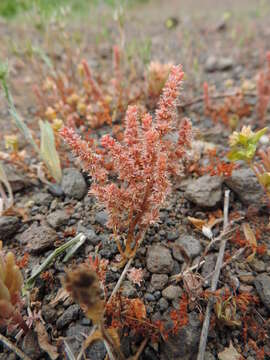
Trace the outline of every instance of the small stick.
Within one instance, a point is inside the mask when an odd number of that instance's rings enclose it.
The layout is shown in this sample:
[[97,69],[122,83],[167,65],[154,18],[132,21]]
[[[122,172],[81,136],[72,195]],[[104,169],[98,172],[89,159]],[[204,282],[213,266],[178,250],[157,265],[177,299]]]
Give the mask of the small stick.
[[[203,325],[200,340],[199,349],[198,353],[197,360],[204,360],[205,351],[207,343],[208,334],[210,321],[211,310],[214,303],[214,298],[210,296],[207,306]],[[216,291],[217,286],[221,269],[223,263],[223,259],[227,240],[226,236],[221,242],[217,260],[214,273],[212,278],[211,289],[212,292]],[[230,190],[225,190],[224,209],[224,216],[223,231],[226,231],[228,226],[228,222],[229,200],[229,196]]]
[[[135,256],[136,255],[132,256],[126,264],[122,273],[114,289],[113,290],[111,295],[107,303],[109,303],[112,299],[115,294],[116,294],[120,287],[131,265]],[[145,232],[146,232],[145,230],[142,234],[140,239],[137,244],[137,249],[139,248],[144,238]]]
[[25,360],[31,360],[30,357],[29,357],[25,354],[16,346],[4,336],[0,334],[0,341],[16,354],[20,359]]
[[112,299],[115,294],[116,294],[120,287],[132,263],[133,259],[133,257],[129,259],[129,260],[126,264],[124,269],[115,287],[114,288],[108,301],[108,304]]
[[[184,109],[193,105],[197,103],[205,101],[204,100],[204,96],[200,96],[190,101],[188,101],[182,104],[177,104],[177,108],[180,109]],[[210,96],[209,97],[213,99],[222,99],[228,97],[233,97],[240,93],[239,92],[235,92],[233,93],[228,93],[218,94]],[[246,92],[248,93],[243,93],[244,96],[249,97],[255,97],[258,95],[254,92]]]

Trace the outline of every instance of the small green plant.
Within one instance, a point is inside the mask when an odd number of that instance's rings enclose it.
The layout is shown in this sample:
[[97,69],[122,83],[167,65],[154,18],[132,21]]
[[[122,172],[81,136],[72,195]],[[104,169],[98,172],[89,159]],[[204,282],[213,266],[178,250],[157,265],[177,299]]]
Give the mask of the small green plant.
[[41,137],[40,148],[34,139],[30,130],[25,123],[17,111],[15,107],[13,99],[8,87],[7,82],[8,67],[6,63],[0,63],[0,81],[9,106],[9,110],[10,114],[16,125],[19,130],[25,138],[33,147],[35,151],[46,166],[50,174],[57,183],[61,182],[62,174],[60,160],[55,144],[54,132],[51,126],[48,122],[39,121]]
[[258,163],[258,161],[254,159],[257,149],[258,143],[261,137],[267,132],[268,128],[264,128],[254,133],[249,126],[243,126],[241,132],[236,131],[229,137],[229,142],[231,149],[228,155],[228,159],[233,162],[241,160],[245,162],[254,172],[259,182],[264,189],[270,201],[270,149],[266,152],[261,150],[259,151],[259,155],[263,163]]

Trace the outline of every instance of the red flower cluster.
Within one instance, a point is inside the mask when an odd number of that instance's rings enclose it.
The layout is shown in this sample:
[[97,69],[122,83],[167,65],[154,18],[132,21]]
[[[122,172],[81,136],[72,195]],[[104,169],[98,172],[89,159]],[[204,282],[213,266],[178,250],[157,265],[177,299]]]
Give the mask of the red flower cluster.
[[[133,256],[147,227],[158,219],[160,207],[164,201],[170,190],[170,183],[169,176],[173,173],[179,173],[181,169],[181,162],[185,157],[187,148],[191,142],[191,124],[188,119],[183,120],[177,132],[175,121],[175,104],[183,76],[181,65],[173,67],[166,83],[154,118],[149,114],[140,115],[136,106],[130,106],[126,113],[124,138],[121,144],[109,135],[105,135],[101,140],[102,149],[95,144],[84,142],[71,128],[64,128],[61,132],[62,136],[72,149],[74,153],[82,162],[84,169],[92,175],[93,182],[90,193],[95,195],[101,203],[105,205],[109,215],[108,226],[113,229],[120,253],[125,258]],[[118,238],[126,232],[126,246],[125,251],[122,250]]]

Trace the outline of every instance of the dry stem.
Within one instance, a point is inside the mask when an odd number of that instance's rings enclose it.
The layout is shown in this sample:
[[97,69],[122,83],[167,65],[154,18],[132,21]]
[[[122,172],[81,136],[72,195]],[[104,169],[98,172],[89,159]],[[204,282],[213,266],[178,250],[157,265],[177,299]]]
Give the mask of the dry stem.
[[[214,303],[214,298],[210,296],[206,310],[204,321],[202,329],[197,360],[204,360],[205,351],[207,342],[209,328],[211,311]],[[215,292],[216,290],[223,261],[224,254],[227,240],[226,236],[221,242],[218,256],[215,268],[215,271],[212,278],[211,289],[212,292]],[[223,232],[227,231],[228,223],[229,199],[230,191],[226,189],[225,193],[224,206],[224,213]]]
[[20,359],[25,360],[31,360],[30,357],[29,357],[25,354],[16,346],[4,336],[1,333],[0,335],[0,341],[16,354]]

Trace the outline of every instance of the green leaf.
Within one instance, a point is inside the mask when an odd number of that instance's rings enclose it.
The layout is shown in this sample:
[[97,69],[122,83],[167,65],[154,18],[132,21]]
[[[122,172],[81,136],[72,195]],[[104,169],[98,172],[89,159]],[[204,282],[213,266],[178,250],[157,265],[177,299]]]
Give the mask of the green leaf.
[[58,183],[60,183],[62,178],[62,172],[61,168],[60,159],[57,151],[55,145],[55,140],[53,130],[51,126],[47,121],[43,123],[40,119],[39,126],[40,124],[41,138],[40,151],[40,155],[42,159],[46,165],[51,175],[56,181]]
[[261,137],[267,132],[268,128],[266,127],[258,131],[251,137],[250,142],[254,144],[257,144]]
[[260,176],[260,182],[266,187],[270,186],[270,173],[268,172],[266,172]]
[[233,149],[227,154],[227,158],[232,162],[242,160],[247,161],[247,159],[246,152],[238,149]]
[[23,120],[20,116],[15,107],[13,99],[8,87],[7,82],[8,69],[6,63],[0,62],[0,81],[6,97],[9,107],[9,111],[14,121],[16,126],[26,139],[34,148],[37,153],[39,153],[39,150],[37,145],[35,142],[29,129],[26,125]]

